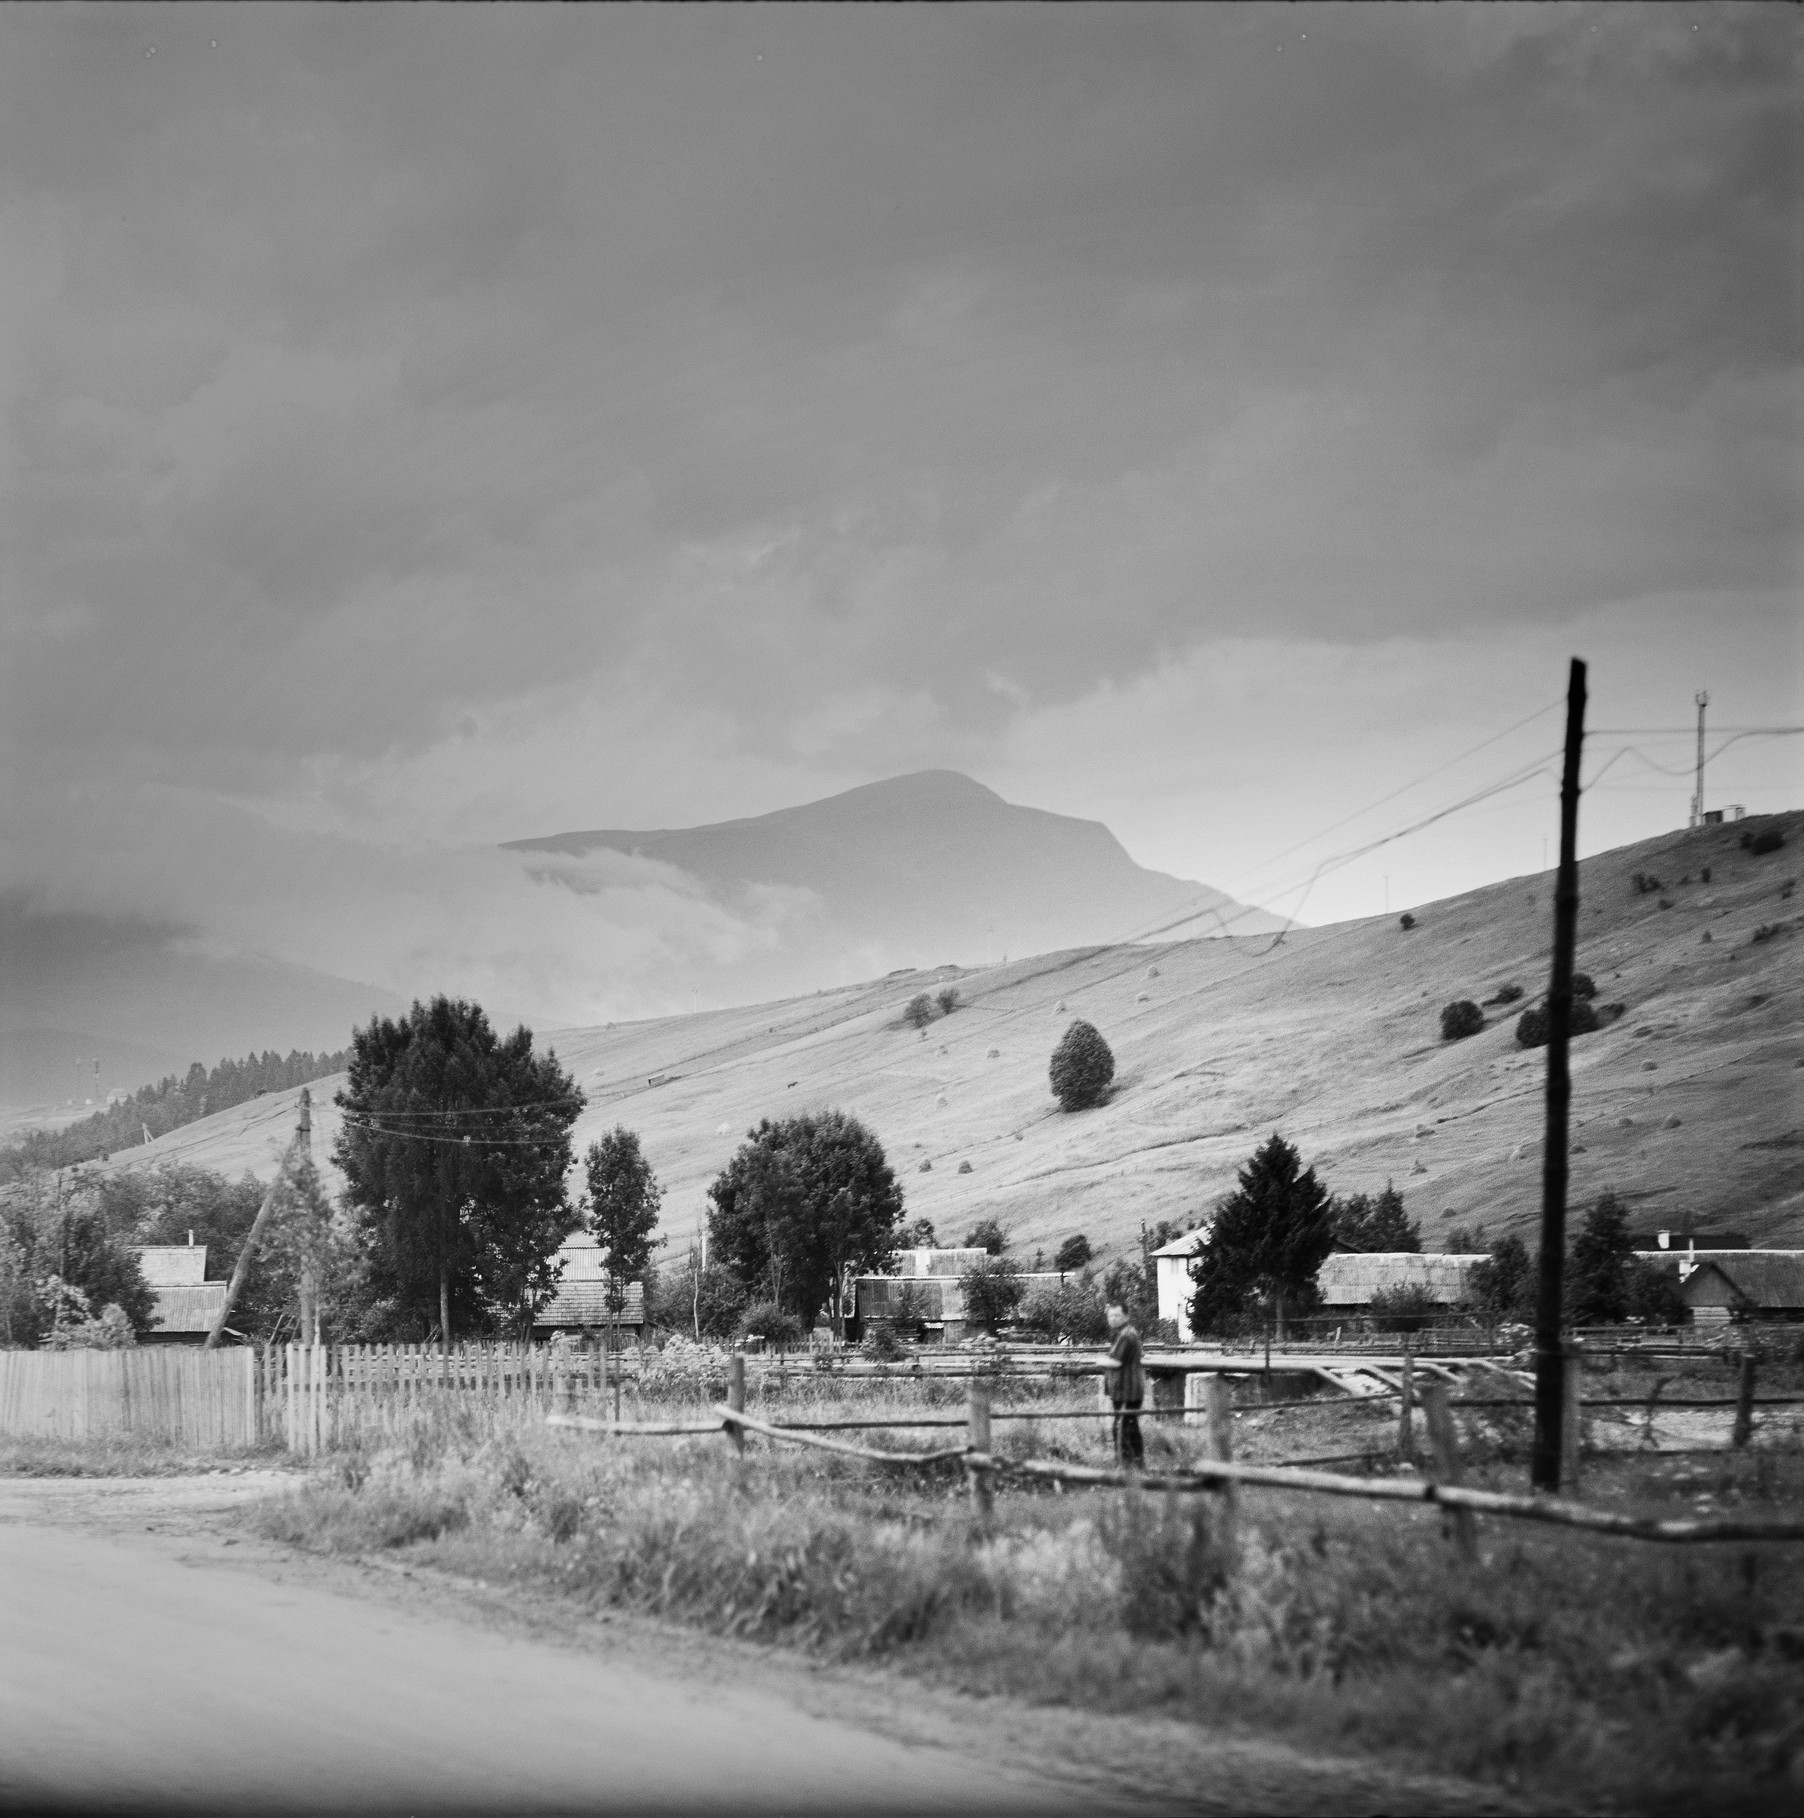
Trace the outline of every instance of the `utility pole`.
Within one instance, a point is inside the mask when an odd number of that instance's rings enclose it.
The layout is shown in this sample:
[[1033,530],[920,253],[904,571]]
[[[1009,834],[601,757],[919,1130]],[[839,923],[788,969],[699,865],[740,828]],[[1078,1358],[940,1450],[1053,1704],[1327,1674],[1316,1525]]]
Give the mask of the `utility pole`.
[[280,1194],[289,1167],[302,1147],[310,1147],[310,1091],[302,1087],[297,1130],[281,1159],[238,1257],[223,1303],[203,1347],[210,1350],[218,1346],[227,1321],[242,1289],[270,1215]]
[[1694,698],[1697,711],[1696,780],[1689,825],[1695,829],[1703,824],[1704,805],[1705,731],[1705,712],[1709,699],[1707,691],[1698,691]]
[[[319,1342],[315,1245],[320,1234],[309,1226],[304,1239],[299,1291],[301,1340],[304,1344],[315,1345]],[[300,1100],[298,1125],[292,1152],[297,1162],[304,1164],[311,1160],[311,1120],[310,1091],[303,1086]]]
[[1555,1492],[1560,1488],[1565,1359],[1562,1343],[1562,1305],[1568,1159],[1568,1127],[1571,1091],[1568,1060],[1578,900],[1576,845],[1580,764],[1587,690],[1585,662],[1574,657],[1570,669],[1561,800],[1560,858],[1556,884],[1554,949],[1547,1007],[1547,1069],[1542,1222],[1535,1346],[1535,1420],[1531,1480],[1533,1489]]

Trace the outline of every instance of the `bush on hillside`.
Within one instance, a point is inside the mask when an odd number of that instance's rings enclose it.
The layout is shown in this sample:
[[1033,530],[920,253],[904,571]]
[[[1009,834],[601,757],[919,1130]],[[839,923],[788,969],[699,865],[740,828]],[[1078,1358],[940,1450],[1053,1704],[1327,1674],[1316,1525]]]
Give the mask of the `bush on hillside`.
[[1487,1007],[1504,1006],[1520,1000],[1524,995],[1524,989],[1519,983],[1512,982],[1501,985],[1495,993],[1484,1001]]
[[1446,1004],[1441,1013],[1440,1024],[1441,1040],[1448,1041],[1463,1039],[1481,1032],[1485,1026],[1482,1012],[1479,1006],[1471,1000],[1457,1000]]
[[963,1247],[967,1249],[980,1249],[993,1257],[1000,1257],[1009,1247],[1009,1236],[996,1218],[986,1218],[977,1222],[966,1235]]
[[949,985],[941,989],[936,995],[936,1001],[942,1014],[949,1015],[959,1006],[960,994],[957,987]]
[[[1515,1039],[1522,1048],[1532,1048],[1546,1045],[1548,1038],[1548,1019],[1545,1005],[1527,1009],[1518,1020]],[[1598,1014],[1589,1001],[1575,997],[1571,1006],[1569,1034],[1573,1037],[1592,1032],[1601,1026]]]
[[1092,1258],[1094,1252],[1086,1234],[1079,1233],[1065,1240],[1055,1254],[1054,1267],[1060,1273],[1074,1272],[1083,1268]]
[[1107,1043],[1093,1025],[1080,1019],[1071,1023],[1051,1058],[1049,1073],[1052,1091],[1064,1111],[1072,1112],[1105,1102],[1115,1069],[1114,1057]]
[[910,1026],[922,1028],[933,1019],[933,1002],[927,993],[922,992],[910,999],[903,1012],[904,1021]]
[[1633,887],[1637,895],[1654,894],[1663,888],[1662,882],[1657,876],[1637,870],[1632,877]]
[[1777,828],[1769,828],[1754,836],[1748,843],[1748,849],[1752,855],[1762,856],[1780,849],[1784,843],[1783,834]]
[[1591,976],[1583,972],[1574,972],[1572,982],[1572,993],[1575,999],[1591,999],[1597,995],[1597,988]]
[[1399,918],[1399,924],[1401,929],[1406,932],[1414,929],[1417,925],[1416,918],[1410,912],[1403,912]]

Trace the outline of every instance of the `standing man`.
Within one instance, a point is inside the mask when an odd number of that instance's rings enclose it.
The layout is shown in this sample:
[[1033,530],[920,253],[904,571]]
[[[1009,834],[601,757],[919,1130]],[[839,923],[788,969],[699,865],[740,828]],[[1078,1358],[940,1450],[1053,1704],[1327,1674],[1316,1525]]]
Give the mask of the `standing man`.
[[1114,1416],[1116,1458],[1121,1465],[1138,1469],[1144,1467],[1144,1446],[1138,1415],[1144,1399],[1145,1386],[1140,1335],[1129,1321],[1125,1306],[1112,1301],[1105,1310],[1112,1337],[1108,1385]]

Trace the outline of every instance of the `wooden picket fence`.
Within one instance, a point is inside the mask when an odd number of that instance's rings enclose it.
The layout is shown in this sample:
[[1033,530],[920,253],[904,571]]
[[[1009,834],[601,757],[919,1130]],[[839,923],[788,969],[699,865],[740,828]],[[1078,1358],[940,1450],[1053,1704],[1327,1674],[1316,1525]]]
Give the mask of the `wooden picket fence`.
[[[256,1370],[265,1439],[279,1439],[292,1451],[308,1455],[354,1439],[377,1439],[424,1413],[447,1415],[487,1404],[541,1415],[585,1401],[605,1388],[610,1364],[605,1354],[552,1345],[481,1343],[454,1346],[448,1354],[431,1345],[269,1346],[259,1352]],[[624,1369],[630,1353],[617,1353],[613,1368]]]
[[184,1346],[161,1346],[119,1350],[0,1351],[0,1437],[90,1440],[134,1436],[208,1449],[254,1445],[262,1435],[256,1354],[245,1347],[210,1351]]

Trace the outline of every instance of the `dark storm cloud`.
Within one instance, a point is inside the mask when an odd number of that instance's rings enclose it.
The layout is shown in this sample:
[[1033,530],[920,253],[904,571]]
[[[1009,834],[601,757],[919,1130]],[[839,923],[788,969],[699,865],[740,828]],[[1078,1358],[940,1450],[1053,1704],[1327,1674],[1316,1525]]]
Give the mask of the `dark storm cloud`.
[[977,731],[1007,719],[1011,697],[1060,702],[1224,634],[1382,638],[1504,617],[1547,619],[1651,593],[1770,589],[1787,575],[1794,528],[1787,476],[1797,160],[1787,16],[1755,8],[1422,9],[413,10],[58,9],[5,19],[3,226],[13,338],[6,365],[14,735],[26,769],[118,764],[252,790],[277,787],[298,757],[421,750],[479,707],[587,675],[725,714],[749,748],[774,749],[821,699],[880,684]]

